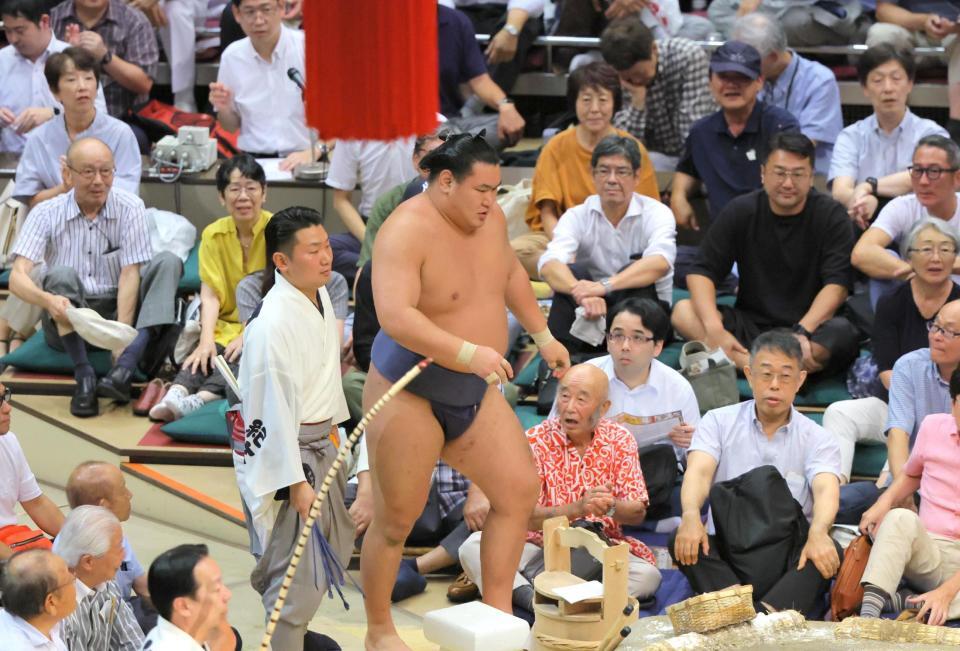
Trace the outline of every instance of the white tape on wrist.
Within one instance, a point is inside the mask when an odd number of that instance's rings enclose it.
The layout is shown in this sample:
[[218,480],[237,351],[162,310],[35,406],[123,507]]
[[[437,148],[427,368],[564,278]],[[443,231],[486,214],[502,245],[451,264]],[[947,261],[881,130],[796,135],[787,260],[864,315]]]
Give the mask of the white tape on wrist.
[[555,340],[555,339],[549,330],[545,328],[543,331],[536,333],[532,333],[531,336],[534,342],[538,348],[541,348]]
[[465,340],[462,344],[457,356],[456,361],[461,364],[462,364],[468,367],[477,349],[477,345]]

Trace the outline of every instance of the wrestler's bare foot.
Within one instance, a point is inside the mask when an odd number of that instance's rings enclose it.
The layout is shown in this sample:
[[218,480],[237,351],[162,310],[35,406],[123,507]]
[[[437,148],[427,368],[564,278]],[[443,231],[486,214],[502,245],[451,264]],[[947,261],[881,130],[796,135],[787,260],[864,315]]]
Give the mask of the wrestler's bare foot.
[[394,628],[392,626],[377,630],[368,627],[364,642],[366,651],[411,651],[410,647],[401,639]]

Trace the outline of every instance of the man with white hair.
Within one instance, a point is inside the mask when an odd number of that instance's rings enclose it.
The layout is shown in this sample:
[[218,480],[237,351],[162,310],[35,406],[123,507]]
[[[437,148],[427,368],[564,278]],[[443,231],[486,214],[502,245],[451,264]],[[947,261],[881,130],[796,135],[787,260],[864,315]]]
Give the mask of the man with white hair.
[[85,651],[89,649],[109,649],[113,651],[139,651],[143,642],[143,634],[129,605],[121,598],[119,589],[114,579],[123,561],[124,555],[120,522],[108,509],[98,506],[79,506],[70,513],[54,543],[53,552],[64,559],[76,579],[76,610],[62,623],[60,631],[70,651]]
[[815,172],[824,175],[828,174],[834,143],[843,128],[839,87],[832,71],[822,64],[805,58],[788,47],[786,34],[780,21],[763,12],[753,12],[739,18],[733,25],[731,39],[749,44],[758,50],[762,58],[761,69],[765,84],[757,99],[784,109],[793,115],[799,123],[801,132],[816,144]]
[[8,562],[0,579],[0,586],[4,599],[4,609],[0,609],[0,635],[5,651],[66,651],[67,647],[61,638],[58,624],[76,608],[75,582],[64,561],[48,550],[34,549],[17,553]]

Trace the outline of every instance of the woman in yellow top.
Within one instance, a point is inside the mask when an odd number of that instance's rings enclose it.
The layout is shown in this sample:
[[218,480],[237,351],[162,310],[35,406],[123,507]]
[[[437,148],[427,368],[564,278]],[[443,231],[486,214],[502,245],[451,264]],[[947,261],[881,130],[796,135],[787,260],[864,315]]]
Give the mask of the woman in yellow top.
[[217,173],[217,186],[221,202],[230,214],[213,222],[203,230],[199,251],[200,291],[200,339],[196,348],[186,359],[166,395],[148,412],[151,419],[165,421],[175,420],[198,409],[204,404],[225,395],[225,381],[215,369],[213,360],[222,353],[236,373],[243,342],[243,325],[240,319],[235,297],[236,287],[245,276],[264,268],[266,261],[264,229],[272,214],[262,209],[266,194],[266,180],[264,170],[250,155],[240,155],[222,163]]
[[[531,278],[538,279],[537,263],[552,238],[554,228],[565,211],[584,202],[586,198],[595,193],[590,163],[593,149],[604,137],[615,134],[630,138],[634,136],[614,127],[612,121],[622,102],[621,84],[615,68],[603,62],[595,62],[577,69],[568,76],[567,99],[569,108],[576,113],[576,124],[552,137],[544,146],[538,158],[532,181],[532,194],[525,218],[531,232],[514,239],[511,244]],[[642,155],[636,192],[660,200],[655,170],[646,149],[637,141]]]

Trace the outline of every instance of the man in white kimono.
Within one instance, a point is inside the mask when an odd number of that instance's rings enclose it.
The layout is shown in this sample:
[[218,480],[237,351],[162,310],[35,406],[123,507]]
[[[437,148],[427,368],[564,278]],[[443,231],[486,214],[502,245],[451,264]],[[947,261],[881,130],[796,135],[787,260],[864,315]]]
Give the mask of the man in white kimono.
[[[336,426],[349,417],[340,381],[339,340],[333,307],[324,285],[331,275],[332,253],[320,214],[309,208],[292,207],[275,214],[265,229],[268,274],[275,274],[275,283],[246,327],[239,375],[241,410],[245,431],[242,437],[235,433],[233,458],[251,540],[251,552],[259,559],[250,579],[269,614],[273,608],[297,538],[319,488],[337,455]],[[316,529],[302,556],[273,636],[272,648],[285,651],[303,650],[305,634],[328,586],[336,580],[327,575]],[[342,566],[346,564],[353,546],[355,528],[343,502],[346,476],[341,472],[325,500],[317,524]]]

